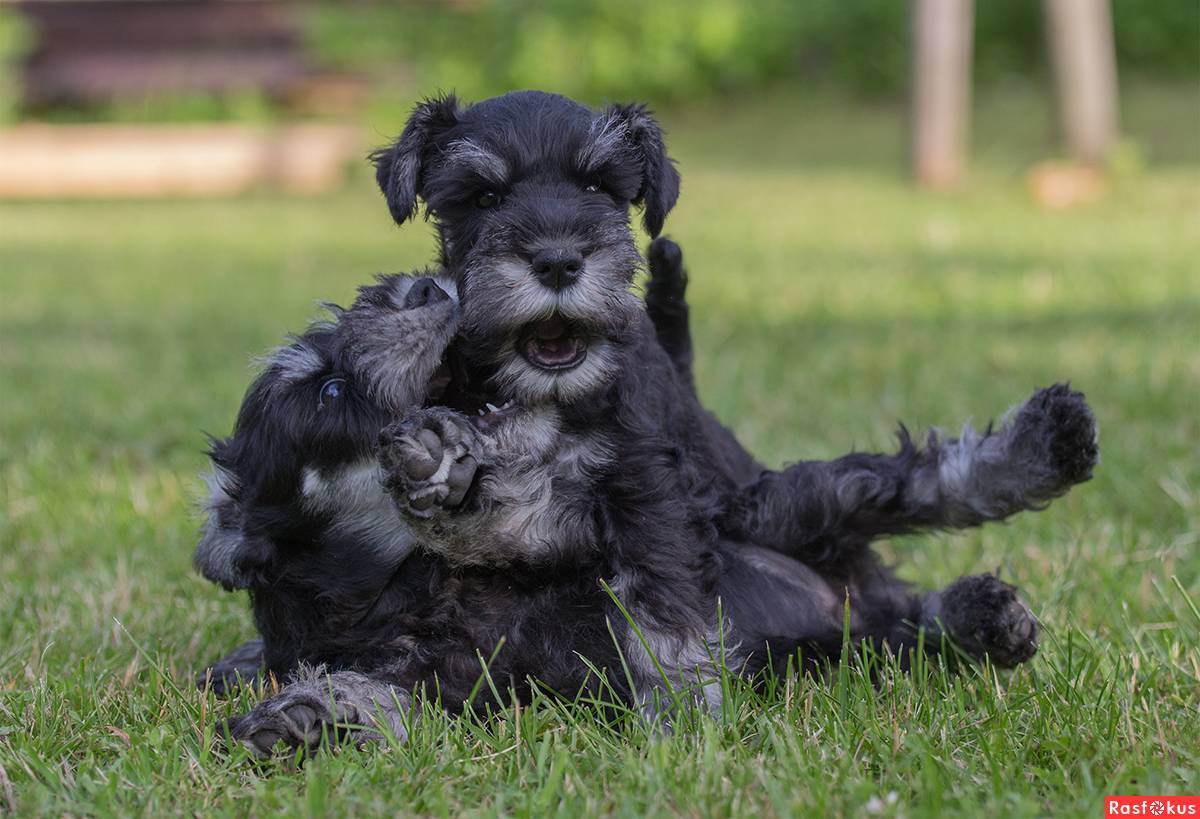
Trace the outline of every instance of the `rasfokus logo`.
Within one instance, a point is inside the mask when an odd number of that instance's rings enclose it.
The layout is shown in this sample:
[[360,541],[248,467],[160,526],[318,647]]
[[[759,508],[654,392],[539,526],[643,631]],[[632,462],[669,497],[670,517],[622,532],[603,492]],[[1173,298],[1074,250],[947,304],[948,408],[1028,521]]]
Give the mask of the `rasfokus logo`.
[[1105,804],[1105,817],[1169,817],[1200,817],[1200,796],[1106,796],[1104,800]]

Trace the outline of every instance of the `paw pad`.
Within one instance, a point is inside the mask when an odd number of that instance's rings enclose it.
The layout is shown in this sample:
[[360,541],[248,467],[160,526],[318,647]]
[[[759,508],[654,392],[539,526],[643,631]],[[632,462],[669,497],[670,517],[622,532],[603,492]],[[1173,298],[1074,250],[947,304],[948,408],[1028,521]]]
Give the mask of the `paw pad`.
[[952,638],[969,654],[978,659],[988,656],[997,667],[1011,668],[1033,658],[1038,646],[1038,623],[1032,612],[1016,593],[1016,588],[990,573],[961,578],[942,592],[942,619]]
[[387,474],[386,486],[405,512],[417,518],[430,518],[440,509],[461,507],[474,480],[479,463],[471,451],[474,434],[465,418],[448,409],[423,410],[415,416],[385,429],[381,436],[380,460]]

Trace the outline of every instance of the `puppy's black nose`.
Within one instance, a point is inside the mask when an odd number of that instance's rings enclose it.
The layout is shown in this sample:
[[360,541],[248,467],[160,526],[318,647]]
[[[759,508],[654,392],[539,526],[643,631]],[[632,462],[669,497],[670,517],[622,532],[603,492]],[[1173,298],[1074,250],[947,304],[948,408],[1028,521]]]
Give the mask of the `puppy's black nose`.
[[451,297],[440,288],[432,278],[425,277],[413,282],[405,296],[404,309],[414,309],[444,301]]
[[583,265],[583,255],[577,250],[559,247],[542,250],[536,254],[531,263],[532,270],[539,281],[545,286],[555,290],[561,290],[573,284],[578,278]]

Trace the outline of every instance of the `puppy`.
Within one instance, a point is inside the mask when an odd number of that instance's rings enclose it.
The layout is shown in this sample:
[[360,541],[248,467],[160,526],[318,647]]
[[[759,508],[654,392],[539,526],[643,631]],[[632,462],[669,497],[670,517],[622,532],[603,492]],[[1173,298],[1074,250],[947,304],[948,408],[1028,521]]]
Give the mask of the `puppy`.
[[453,283],[444,278],[396,275],[362,289],[351,311],[334,310],[334,320],[316,324],[272,353],[244,399],[232,436],[212,442],[207,517],[194,560],[199,572],[228,589],[248,589],[261,639],[244,645],[202,673],[197,683],[220,690],[268,669],[283,678],[301,662],[349,666],[370,649],[363,644],[375,617],[384,617],[412,591],[401,569],[415,546],[411,534],[382,488],[383,476],[374,453],[380,429],[399,414],[442,396],[449,382],[447,348],[456,330],[458,313]]
[[[424,578],[425,601],[415,596],[392,610],[390,625],[382,621],[370,670],[337,670],[327,676],[304,675],[248,714],[230,722],[232,735],[264,754],[279,740],[291,745],[314,745],[326,730],[364,740],[385,732],[404,736],[413,689],[436,684],[443,704],[455,711],[469,697],[491,701],[490,686],[479,686],[481,652],[489,652],[488,674],[498,687],[525,698],[535,677],[550,689],[569,695],[585,689],[597,697],[613,694],[651,709],[658,699],[636,688],[647,679],[635,671],[633,686],[621,679],[598,681],[579,657],[586,656],[601,669],[614,669],[624,655],[619,642],[614,648],[608,630],[620,612],[596,588],[596,571],[623,565],[628,559],[589,555],[527,560],[509,554],[503,566],[455,564],[414,555],[404,569]],[[734,667],[751,673],[773,649],[802,648],[817,655],[835,653],[841,640],[839,603],[829,581],[804,564],[750,545],[718,543],[713,553],[718,563],[714,593],[726,599],[731,641],[726,656]],[[418,541],[441,536],[460,521],[436,521],[449,510],[461,507],[464,518],[479,517],[478,508],[490,506],[482,478],[466,493],[453,481],[438,487],[472,456],[465,442],[490,433],[492,411],[450,432],[437,426],[442,420],[463,418],[443,409],[425,409],[384,438],[392,442],[383,454],[394,484],[406,486],[414,494],[397,496],[400,504],[411,504]],[[911,624],[889,623],[897,647],[914,636],[917,625],[929,629],[930,646],[936,646],[943,611],[964,628],[975,657],[989,652],[1003,661],[1014,640],[1028,639],[1033,619],[1003,584],[988,576],[963,579],[944,592],[926,595]],[[484,459],[471,468],[482,476],[506,463],[529,462],[527,450],[504,452],[494,436],[489,447],[474,450]],[[692,686],[708,699],[714,687],[700,657]],[[645,634],[653,653],[670,658],[672,646],[652,631]],[[860,619],[854,627],[860,639],[870,630]],[[1006,613],[1012,622],[1004,626],[997,613]],[[756,650],[742,652],[742,641]],[[423,522],[433,527],[421,534]]]
[[[559,572],[543,561],[509,560],[504,567],[455,565],[418,552],[409,557],[388,583],[407,592],[382,598],[369,620],[341,636],[358,653],[349,664],[330,663],[331,674],[301,673],[278,695],[230,723],[232,735],[264,754],[276,743],[314,745],[326,730],[342,729],[358,741],[378,736],[380,731],[404,736],[413,689],[436,685],[443,703],[453,711],[472,697],[494,703],[490,686],[479,686],[481,651],[490,658],[487,672],[500,688],[527,697],[534,677],[551,689],[569,695],[584,689],[597,698],[615,693],[632,702],[638,693],[620,679],[604,682],[592,676],[575,651],[608,669],[621,659],[607,632],[612,615],[587,568],[591,559],[566,561]],[[819,653],[836,652],[841,639],[838,602],[826,578],[801,563],[752,546],[718,544],[720,570],[715,593],[726,596],[732,638],[777,649],[798,646]],[[423,427],[412,428],[411,443],[420,458],[386,449],[414,473],[405,484],[420,491],[413,513],[419,525],[451,509],[482,503],[480,486],[464,493],[462,480],[450,478],[469,456],[463,444],[489,425],[479,421],[461,428],[461,437]],[[926,609],[911,626],[925,626],[934,647],[941,623],[931,603],[954,616],[980,614],[985,625],[997,623],[994,609],[1015,602],[1007,588],[987,576],[963,579],[946,591],[925,596]],[[979,631],[963,630],[976,657],[990,652],[1003,662],[1014,635],[1012,627]],[[472,471],[484,473],[504,462],[515,463],[528,454],[492,448]],[[755,655],[731,643],[730,657],[742,657],[741,671],[757,668]],[[425,409],[417,417],[436,420],[446,417],[447,410]],[[373,344],[399,347],[403,335],[390,339],[374,335]],[[1031,628],[1033,620],[1018,603],[1012,615]],[[701,676],[694,685],[703,692],[713,687]],[[1000,599],[981,605],[988,592]],[[445,482],[444,493],[427,491]],[[897,631],[899,641],[916,632]]]
[[[691,386],[683,299],[675,299],[677,321],[652,328],[628,290],[637,265],[628,211],[641,205],[646,232],[657,235],[679,192],[679,180],[658,125],[643,106],[617,105],[597,113],[557,95],[520,91],[464,108],[449,96],[419,105],[396,144],[375,154],[378,180],[398,223],[412,217],[421,198],[439,230],[442,260],[454,273],[463,300],[462,347],[488,374],[481,390],[489,405],[505,409],[473,425],[498,441],[494,448],[528,455],[501,480],[482,477],[495,513],[481,526],[439,527],[439,546],[452,562],[481,565],[574,552],[593,541],[595,506],[604,506],[610,467],[624,453],[659,451],[678,465],[674,503],[698,520],[715,521],[724,535],[770,547],[827,570],[838,586],[868,579],[859,596],[863,609],[890,621],[902,613],[889,600],[910,598],[877,564],[868,546],[872,538],[924,528],[962,528],[1039,507],[1089,475],[1096,458],[1094,423],[1082,396],[1061,386],[1040,393],[1001,430],[944,441],[933,436],[921,452],[905,437],[896,456],[852,456],[827,464],[797,464],[779,475],[767,473],[698,405]],[[673,260],[658,266],[683,277],[676,247],[660,240],[650,253]],[[665,485],[653,473],[636,476],[647,490]],[[453,418],[428,422],[455,437]],[[648,303],[666,305],[652,279]],[[626,513],[636,507],[639,490],[631,488]],[[681,289],[664,281],[662,293]]]

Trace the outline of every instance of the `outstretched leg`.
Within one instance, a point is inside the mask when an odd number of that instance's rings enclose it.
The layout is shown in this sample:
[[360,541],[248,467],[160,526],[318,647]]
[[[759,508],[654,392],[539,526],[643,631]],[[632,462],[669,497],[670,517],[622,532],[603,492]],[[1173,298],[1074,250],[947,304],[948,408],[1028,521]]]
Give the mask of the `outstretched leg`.
[[944,440],[932,433],[922,450],[901,430],[901,450],[893,455],[854,453],[829,462],[801,462],[779,472],[766,473],[736,497],[722,524],[730,535],[792,555],[807,562],[837,561],[849,551],[858,551],[874,538],[926,529],[959,529],[1003,519],[1019,511],[1040,509],[1074,485],[1089,479],[1098,460],[1097,427],[1083,395],[1062,384],[1039,391],[998,428],[977,433],[967,427],[960,438]]

